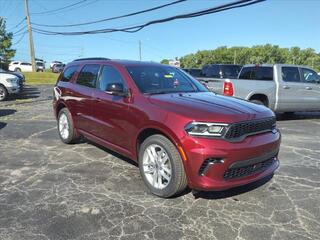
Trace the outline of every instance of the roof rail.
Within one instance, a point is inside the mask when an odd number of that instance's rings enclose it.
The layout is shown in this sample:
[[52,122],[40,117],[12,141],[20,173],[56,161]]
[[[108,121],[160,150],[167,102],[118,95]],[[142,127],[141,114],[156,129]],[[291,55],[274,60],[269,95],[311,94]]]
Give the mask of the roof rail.
[[93,60],[111,60],[109,58],[99,57],[93,57],[91,58],[83,58],[72,60],[74,61],[78,61]]

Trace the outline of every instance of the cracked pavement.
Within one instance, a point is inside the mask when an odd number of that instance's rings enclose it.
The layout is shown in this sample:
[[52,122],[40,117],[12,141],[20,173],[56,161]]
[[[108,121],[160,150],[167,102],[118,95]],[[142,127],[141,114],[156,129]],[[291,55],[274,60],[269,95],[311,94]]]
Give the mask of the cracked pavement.
[[280,154],[280,167],[272,179],[268,178],[250,185],[222,192],[195,192],[187,191],[181,196],[171,199],[162,199],[149,194],[140,177],[138,168],[131,161],[108,150],[85,141],[74,145],[65,145],[59,139],[51,105],[52,86],[27,87],[23,95],[16,99],[12,99],[0,103],[0,240],[75,239],[222,239],[291,239],[320,239],[320,113],[300,113],[290,117],[278,116],[278,126],[282,133],[282,144]]

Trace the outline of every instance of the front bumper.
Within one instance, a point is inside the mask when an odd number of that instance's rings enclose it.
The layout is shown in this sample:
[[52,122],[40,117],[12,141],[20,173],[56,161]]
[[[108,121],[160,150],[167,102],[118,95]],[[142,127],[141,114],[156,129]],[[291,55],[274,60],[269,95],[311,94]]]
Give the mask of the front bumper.
[[22,87],[19,85],[14,85],[10,86],[6,88],[9,94],[17,94],[21,92],[23,88],[24,87]]
[[189,186],[194,189],[201,190],[224,190],[243,185],[259,180],[273,173],[279,166],[278,154],[280,145],[281,136],[278,131],[273,133],[269,132],[248,137],[240,142],[228,142],[224,140],[205,138],[198,138],[187,136],[183,139],[182,144],[188,158],[184,163],[185,168],[188,178]]

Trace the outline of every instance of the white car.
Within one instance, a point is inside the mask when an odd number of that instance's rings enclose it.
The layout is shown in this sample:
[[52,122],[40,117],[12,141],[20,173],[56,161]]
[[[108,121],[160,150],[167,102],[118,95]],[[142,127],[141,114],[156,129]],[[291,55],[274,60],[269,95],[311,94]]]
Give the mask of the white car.
[[9,71],[19,72],[23,71],[24,72],[32,72],[32,64],[27,62],[18,61],[14,61],[9,64]]
[[22,91],[23,85],[23,81],[16,75],[8,72],[2,71],[0,71],[0,101],[1,101],[5,100],[8,96],[10,94],[16,94]]
[[55,64],[64,64],[62,62],[58,61],[54,61],[50,63],[50,69],[54,69],[53,68]]

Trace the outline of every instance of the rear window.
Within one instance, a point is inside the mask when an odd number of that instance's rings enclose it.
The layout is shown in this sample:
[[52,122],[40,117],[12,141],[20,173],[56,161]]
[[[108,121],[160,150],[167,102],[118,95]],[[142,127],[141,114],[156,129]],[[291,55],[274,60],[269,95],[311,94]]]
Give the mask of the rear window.
[[298,67],[282,67],[282,77],[283,81],[288,82],[300,82],[300,75]]
[[273,67],[243,67],[239,77],[241,79],[253,80],[272,81],[273,79]]
[[94,88],[97,78],[100,67],[100,65],[94,64],[89,64],[84,66],[79,74],[77,81],[77,84],[85,86]]
[[69,67],[64,71],[62,76],[60,80],[61,81],[65,82],[69,82],[70,81],[77,70],[78,66],[71,66]]
[[237,78],[240,71],[241,70],[241,66],[233,65],[221,65],[220,68],[220,77],[223,78]]

